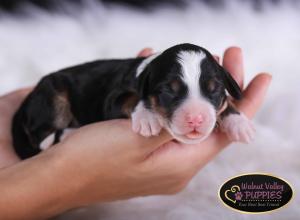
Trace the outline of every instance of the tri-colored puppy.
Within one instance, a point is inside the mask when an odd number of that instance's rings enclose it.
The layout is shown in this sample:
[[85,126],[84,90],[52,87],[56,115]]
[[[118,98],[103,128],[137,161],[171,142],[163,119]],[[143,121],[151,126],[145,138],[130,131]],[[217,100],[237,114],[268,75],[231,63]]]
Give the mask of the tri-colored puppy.
[[253,136],[254,130],[252,124],[243,114],[238,112],[227,99],[226,91],[235,99],[240,99],[242,95],[239,86],[225,69],[217,63],[211,54],[204,48],[190,44],[181,44],[170,48],[161,53],[156,54],[146,58],[139,58],[115,60],[100,60],[65,69],[48,75],[43,78],[21,106],[14,118],[12,127],[14,146],[17,153],[23,159],[30,157],[40,152],[43,140],[51,134],[55,133],[54,143],[58,142],[64,129],[78,127],[95,122],[119,118],[131,118],[133,131],[147,137],[159,134],[163,127],[178,141],[189,144],[198,143],[205,139],[212,132],[218,121],[223,131],[234,141],[248,142]]

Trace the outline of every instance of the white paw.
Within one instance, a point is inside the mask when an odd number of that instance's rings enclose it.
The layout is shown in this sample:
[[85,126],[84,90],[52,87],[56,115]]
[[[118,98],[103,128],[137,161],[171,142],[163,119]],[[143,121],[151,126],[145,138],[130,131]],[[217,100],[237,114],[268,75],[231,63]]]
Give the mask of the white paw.
[[[55,138],[55,133],[53,133],[51,134],[44,139],[40,144],[40,148],[41,150],[45,150],[52,146],[54,142]],[[64,140],[66,137],[73,133],[76,129],[75,129],[68,128],[63,130],[63,133],[60,138],[60,141]]]
[[41,150],[45,150],[49,148],[51,145],[52,147],[55,137],[55,133],[53,133],[49,135],[40,143],[40,148]]
[[141,135],[146,137],[155,136],[159,134],[162,128],[162,126],[156,114],[151,112],[145,108],[142,102],[140,102],[136,107],[134,112],[133,112],[131,116],[132,120],[132,128],[134,132],[141,134]]
[[221,125],[221,130],[226,133],[229,138],[233,141],[248,143],[253,139],[255,131],[254,127],[252,123],[244,114],[240,113],[241,114],[231,114],[227,116],[222,120]]

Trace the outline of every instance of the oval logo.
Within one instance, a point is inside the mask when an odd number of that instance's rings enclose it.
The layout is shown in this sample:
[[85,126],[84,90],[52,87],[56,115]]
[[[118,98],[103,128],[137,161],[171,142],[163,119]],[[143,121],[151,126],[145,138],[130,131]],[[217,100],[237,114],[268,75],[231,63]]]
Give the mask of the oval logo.
[[229,180],[222,185],[219,191],[219,196],[223,203],[227,206],[237,211],[247,213],[252,213],[254,214],[268,212],[278,209],[284,206],[291,201],[293,195],[293,191],[291,186],[284,180],[280,178],[267,174],[253,173],[255,174],[246,174],[234,177]]

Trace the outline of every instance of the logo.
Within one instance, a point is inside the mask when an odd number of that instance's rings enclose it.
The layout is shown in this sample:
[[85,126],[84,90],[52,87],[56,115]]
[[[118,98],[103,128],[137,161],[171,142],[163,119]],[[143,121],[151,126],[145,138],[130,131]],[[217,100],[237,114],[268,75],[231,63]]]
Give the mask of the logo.
[[232,208],[237,211],[247,213],[255,214],[269,212],[281,208],[286,205],[290,202],[293,196],[293,191],[291,186],[286,181],[281,178],[273,176],[268,174],[255,173],[253,174],[246,174],[234,177],[229,180],[222,185],[219,191],[219,196],[222,202],[228,207]]

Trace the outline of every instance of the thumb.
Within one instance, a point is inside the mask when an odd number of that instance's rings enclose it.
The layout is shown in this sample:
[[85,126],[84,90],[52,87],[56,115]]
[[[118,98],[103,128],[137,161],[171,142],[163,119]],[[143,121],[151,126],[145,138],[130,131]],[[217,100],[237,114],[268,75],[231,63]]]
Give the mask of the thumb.
[[166,143],[172,140],[173,138],[167,131],[163,129],[158,136],[144,137],[139,134],[137,134],[138,136],[137,138],[138,144],[143,150],[145,154],[148,154],[154,151],[161,146]]
[[241,111],[250,118],[252,118],[258,110],[262,103],[265,97],[270,83],[272,78],[270,74],[262,73],[256,76],[249,84],[243,93],[243,98],[241,101],[237,102],[237,106],[240,111]]

